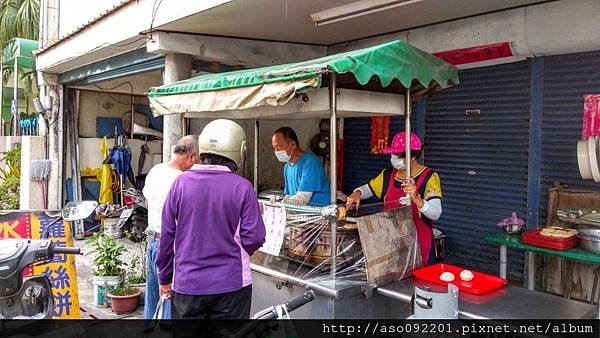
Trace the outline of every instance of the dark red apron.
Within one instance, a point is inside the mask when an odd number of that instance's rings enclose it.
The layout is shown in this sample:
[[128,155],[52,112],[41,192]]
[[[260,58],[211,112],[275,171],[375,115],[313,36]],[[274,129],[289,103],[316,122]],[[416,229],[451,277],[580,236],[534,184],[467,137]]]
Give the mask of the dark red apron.
[[[420,216],[420,213],[415,203],[411,203],[413,222],[415,224],[417,232],[417,237],[421,251],[423,264],[427,266],[429,259],[429,254],[431,249],[433,236],[432,227],[424,222]],[[402,188],[394,185],[395,178],[397,173],[397,169],[393,169],[390,176],[389,183],[384,199],[384,210],[392,210],[401,207],[399,199],[406,196],[406,194]],[[425,179],[431,171],[430,167],[425,169],[420,175],[419,178],[415,184],[417,192],[420,191]]]

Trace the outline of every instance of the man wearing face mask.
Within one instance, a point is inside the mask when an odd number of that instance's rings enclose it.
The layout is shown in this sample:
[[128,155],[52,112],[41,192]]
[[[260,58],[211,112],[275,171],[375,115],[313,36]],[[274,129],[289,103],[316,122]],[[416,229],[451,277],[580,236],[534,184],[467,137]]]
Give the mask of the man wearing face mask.
[[410,143],[411,155],[411,178],[406,181],[405,148],[405,131],[395,135],[390,146],[383,149],[382,154],[390,154],[391,167],[381,171],[379,175],[366,184],[358,188],[347,198],[347,210],[359,207],[361,199],[367,199],[374,196],[384,203],[384,210],[391,210],[410,203],[412,208],[413,218],[421,251],[423,262],[431,265],[435,259],[433,240],[433,222],[439,219],[442,211],[441,199],[442,195],[440,178],[437,173],[417,161],[422,151],[422,142],[416,134],[411,133]]
[[299,146],[298,137],[292,128],[288,127],[282,127],[275,132],[272,138],[272,144],[275,154],[279,161],[285,163],[284,170],[285,195],[284,200],[285,203],[304,206],[305,205],[323,206],[330,204],[330,188],[323,165],[318,157],[312,153],[304,152]]

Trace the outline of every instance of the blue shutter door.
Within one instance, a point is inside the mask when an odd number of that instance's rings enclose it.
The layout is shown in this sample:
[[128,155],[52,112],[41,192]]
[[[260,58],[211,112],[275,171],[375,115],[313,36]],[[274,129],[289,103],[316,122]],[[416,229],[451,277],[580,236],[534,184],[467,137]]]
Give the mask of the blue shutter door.
[[[530,62],[524,61],[518,63],[466,70],[461,73],[459,86],[440,92],[426,102],[425,163],[441,175],[443,194],[443,214],[435,226],[449,236],[446,243],[445,255],[448,262],[457,264],[497,274],[499,267],[499,246],[485,243],[484,236],[498,231],[496,224],[515,210],[521,218],[526,219],[527,201],[528,160],[530,93]],[[517,250],[509,250],[509,278],[523,279],[523,253]],[[466,110],[479,110],[480,114],[467,115]]]
[[579,53],[547,57],[544,58],[544,91],[542,125],[542,153],[540,205],[540,223],[545,225],[548,193],[548,189],[556,181],[567,185],[572,188],[591,189],[599,189],[600,185],[592,180],[584,180],[580,177],[577,160],[576,144],[581,138],[584,94],[600,94],[600,51]]
[[[389,155],[374,155],[370,153],[371,127],[371,118],[348,118],[344,120],[344,172],[343,191],[349,194],[356,188],[369,182],[370,179],[376,176],[385,168],[391,167]],[[391,117],[390,126],[390,142],[395,134],[404,130],[405,120],[403,116]],[[417,104],[412,105],[411,127],[413,132],[417,132]],[[372,200],[365,203],[377,202]]]

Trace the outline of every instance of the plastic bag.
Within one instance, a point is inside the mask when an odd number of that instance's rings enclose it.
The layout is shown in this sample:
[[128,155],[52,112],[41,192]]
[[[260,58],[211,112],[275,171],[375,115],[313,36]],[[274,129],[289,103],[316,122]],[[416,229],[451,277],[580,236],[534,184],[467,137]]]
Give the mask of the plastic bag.
[[509,225],[513,225],[511,224],[522,226],[525,224],[525,221],[517,217],[517,213],[516,212],[512,212],[512,216],[504,219],[496,225],[499,227],[503,227]]

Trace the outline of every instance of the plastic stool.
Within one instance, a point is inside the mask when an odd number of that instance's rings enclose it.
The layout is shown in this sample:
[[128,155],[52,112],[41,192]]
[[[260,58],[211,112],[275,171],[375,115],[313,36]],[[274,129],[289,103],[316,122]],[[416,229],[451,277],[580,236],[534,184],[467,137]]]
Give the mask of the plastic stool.
[[600,268],[597,268],[594,272],[595,275],[594,278],[590,300],[590,303],[595,304],[593,303],[600,302],[600,294],[599,292],[597,299],[596,296],[596,292],[598,288],[600,285]]

